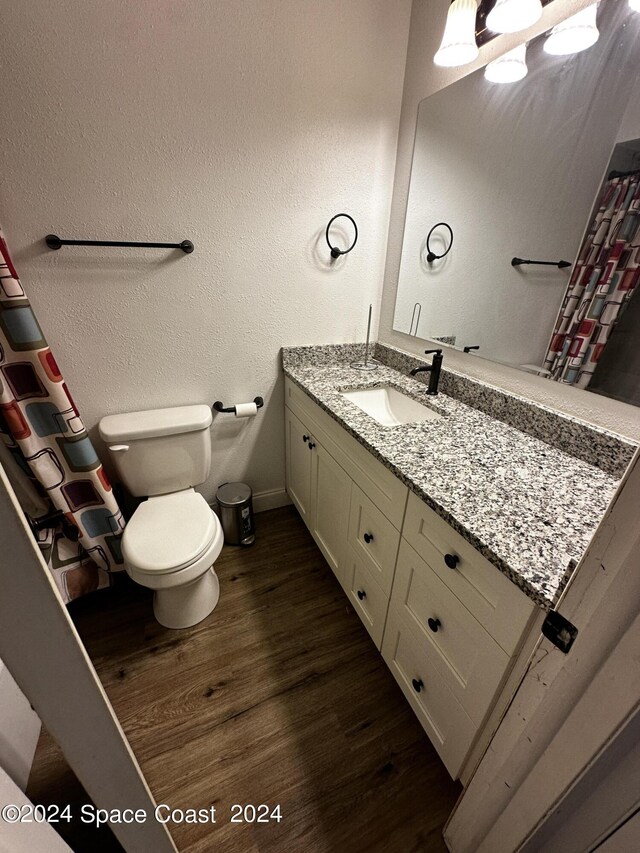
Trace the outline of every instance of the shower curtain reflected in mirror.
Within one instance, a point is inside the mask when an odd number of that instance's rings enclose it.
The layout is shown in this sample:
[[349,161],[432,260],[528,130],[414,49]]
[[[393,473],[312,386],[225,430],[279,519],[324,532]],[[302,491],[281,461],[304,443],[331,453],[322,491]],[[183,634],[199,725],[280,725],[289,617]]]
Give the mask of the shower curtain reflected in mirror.
[[555,326],[544,364],[552,379],[582,388],[588,387],[613,331],[630,301],[640,276],[640,170],[622,175],[612,173],[603,188],[595,215],[581,247]]

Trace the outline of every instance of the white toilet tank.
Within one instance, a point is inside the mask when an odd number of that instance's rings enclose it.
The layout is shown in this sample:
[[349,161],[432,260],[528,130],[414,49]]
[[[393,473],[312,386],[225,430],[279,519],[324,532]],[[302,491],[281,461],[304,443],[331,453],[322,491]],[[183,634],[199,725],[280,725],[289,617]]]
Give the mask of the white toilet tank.
[[207,479],[211,463],[211,444],[209,428],[212,421],[212,410],[206,405],[187,406],[113,415],[103,418],[99,424],[99,434],[106,443],[121,479],[131,494],[138,496],[152,496],[170,493],[198,485]]

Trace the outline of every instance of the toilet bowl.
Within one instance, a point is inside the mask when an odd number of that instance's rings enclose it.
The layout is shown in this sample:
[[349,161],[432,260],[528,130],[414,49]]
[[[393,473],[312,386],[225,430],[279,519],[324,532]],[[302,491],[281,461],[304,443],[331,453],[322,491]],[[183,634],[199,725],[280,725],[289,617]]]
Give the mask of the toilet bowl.
[[123,531],[122,548],[126,571],[135,582],[154,590],[154,612],[159,624],[174,629],[191,627],[204,619],[214,610],[219,598],[219,583],[213,566],[223,546],[223,533],[219,520],[194,486],[204,482],[209,475],[211,462],[210,426],[212,419],[211,408],[203,405],[187,406],[106,416],[99,423],[100,435],[107,445],[118,474],[132,495],[147,497],[137,508]]
[[219,520],[201,495],[192,489],[150,498],[139,506],[126,527],[123,535],[122,548],[126,571],[133,580],[141,585],[154,590],[154,613],[158,622],[166,627],[176,629],[191,627],[204,619],[214,610],[219,598],[219,582],[213,566],[223,547],[223,533]]

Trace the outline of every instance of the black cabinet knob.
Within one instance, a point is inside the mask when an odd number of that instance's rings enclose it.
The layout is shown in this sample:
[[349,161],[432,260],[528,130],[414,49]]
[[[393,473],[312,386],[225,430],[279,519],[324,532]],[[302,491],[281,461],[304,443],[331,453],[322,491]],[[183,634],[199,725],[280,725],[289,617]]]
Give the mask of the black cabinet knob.
[[414,689],[417,693],[420,693],[424,686],[423,681],[420,679],[413,678],[415,679],[412,679],[412,685]]
[[309,441],[310,437],[309,435],[304,434],[302,437],[302,438],[305,443]]
[[427,621],[428,626],[434,633],[438,631],[438,629],[441,625],[440,619],[429,618]]
[[367,533],[365,533],[363,537],[366,544],[367,543],[368,544],[372,542],[374,538],[373,534]]
[[452,569],[455,569],[460,561],[460,559],[457,555],[448,553],[444,557],[444,561],[447,566]]
[[362,600],[366,598],[366,592],[363,590],[358,590],[357,593],[358,598],[362,601]]
[[311,451],[314,447],[315,449],[316,444],[310,441],[309,442],[307,446]]

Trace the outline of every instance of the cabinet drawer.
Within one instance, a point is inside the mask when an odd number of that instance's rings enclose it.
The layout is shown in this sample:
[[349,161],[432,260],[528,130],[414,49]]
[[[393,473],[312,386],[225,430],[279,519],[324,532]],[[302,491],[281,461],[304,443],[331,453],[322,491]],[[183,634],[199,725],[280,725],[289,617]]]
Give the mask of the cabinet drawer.
[[401,544],[393,591],[392,601],[395,611],[425,639],[424,649],[453,694],[477,725],[481,723],[509,664],[510,658],[461,603],[451,591],[404,540]]
[[400,533],[385,516],[362,491],[354,482],[352,486],[349,527],[349,542],[362,561],[369,569],[387,595],[390,594],[400,538]]
[[455,698],[425,650],[427,639],[418,633],[414,633],[393,606],[390,605],[381,653],[452,777],[457,778],[464,760],[472,743],[477,727]]
[[[409,497],[403,530],[403,536],[443,582],[478,620],[489,633],[510,656],[515,651],[528,621],[535,608],[535,604],[504,575],[476,551],[474,547],[415,495],[411,493]],[[457,559],[455,568],[448,567],[445,557],[450,561],[452,557]]]
[[341,426],[315,403],[289,378],[285,376],[285,405],[310,428],[333,457],[372,501],[399,530],[404,516],[408,491],[407,487],[387,468]]
[[388,605],[389,598],[374,579],[371,573],[363,564],[353,550],[348,549],[346,580],[345,587],[350,600],[378,649],[381,645]]

